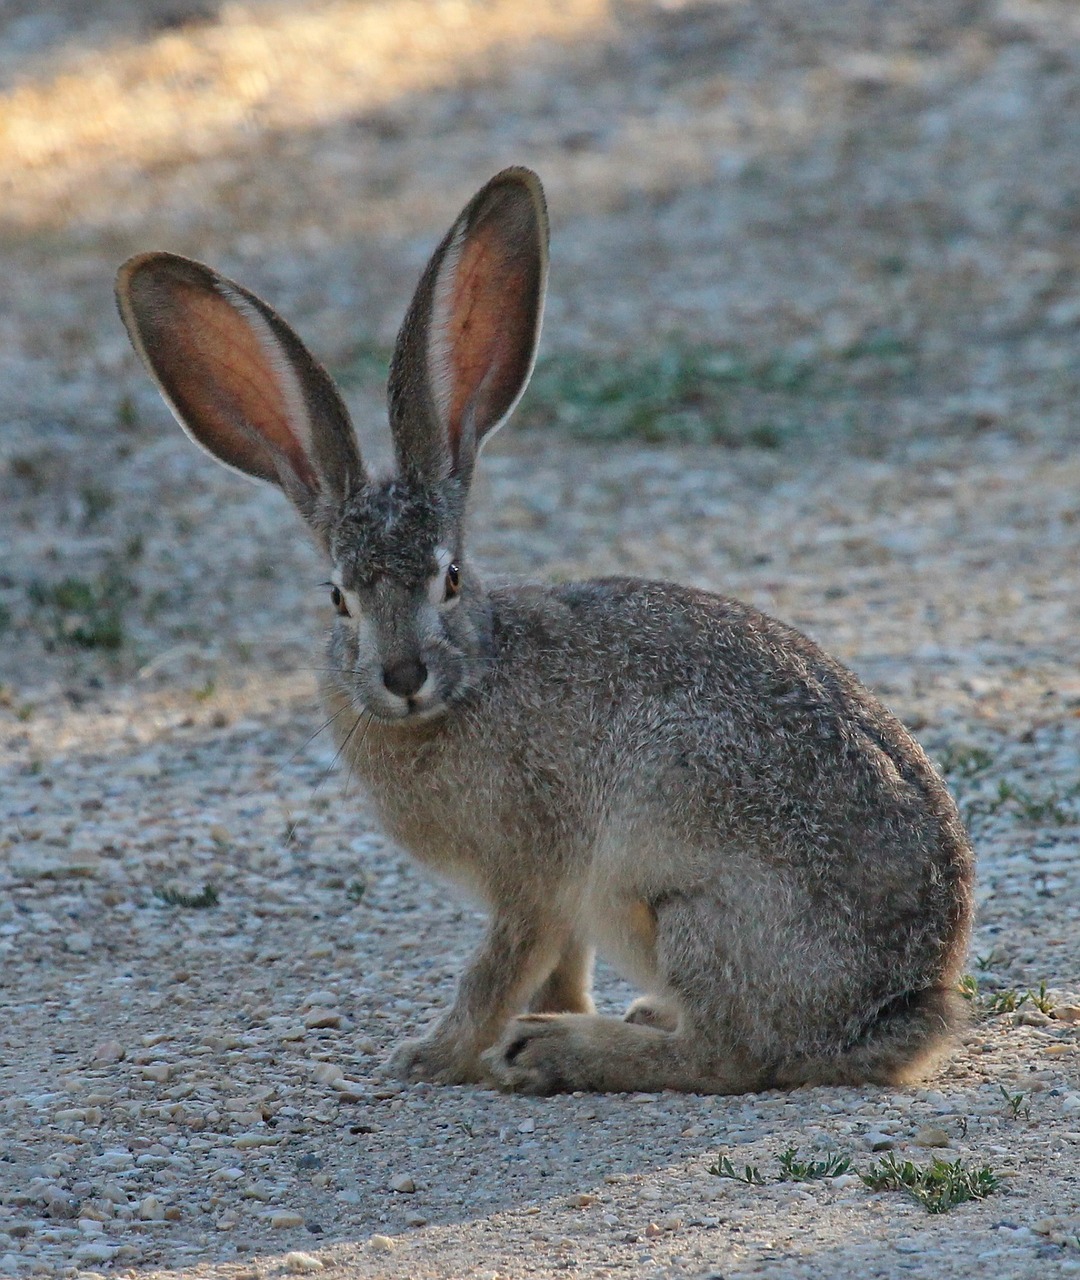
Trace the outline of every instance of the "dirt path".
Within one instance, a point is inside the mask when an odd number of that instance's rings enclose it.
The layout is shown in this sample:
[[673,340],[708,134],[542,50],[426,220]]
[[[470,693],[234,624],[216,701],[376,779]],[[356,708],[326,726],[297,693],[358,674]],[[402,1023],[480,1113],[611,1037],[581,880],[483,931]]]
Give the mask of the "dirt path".
[[[0,6],[0,333],[0,1011],[0,1273],[258,1276],[313,1270],[359,1277],[568,1276],[1041,1276],[1080,1272],[1080,1051],[1077,1024],[1044,1014],[1080,1005],[1080,457],[1076,419],[1080,353],[1080,23],[1072,3],[604,3],[600,0],[279,4],[111,3]],[[319,729],[312,671],[326,608],[321,567],[280,498],[222,473],[183,441],[134,364],[110,301],[112,269],[128,253],[158,245],[207,258],[271,298],[341,377],[371,455],[383,452],[379,365],[424,257],[469,191],[506,162],[528,162],[545,178],[555,227],[545,363],[518,418],[483,458],[473,550],[495,572],[673,576],[742,597],[803,628],[858,671],[916,730],[956,787],[980,852],[980,915],[972,962],[982,1014],[953,1064],[924,1090],[815,1090],[731,1100],[673,1096],[512,1098],[479,1089],[399,1088],[379,1068],[390,1047],[441,1008],[481,923],[385,844]],[[941,1215],[854,1176],[782,1182],[780,1156],[794,1146],[803,1158],[961,1160],[1000,1176],[996,1193]],[[710,1174],[719,1155],[766,1178],[762,1187]],[[601,968],[599,1001],[618,1009],[629,989]]]

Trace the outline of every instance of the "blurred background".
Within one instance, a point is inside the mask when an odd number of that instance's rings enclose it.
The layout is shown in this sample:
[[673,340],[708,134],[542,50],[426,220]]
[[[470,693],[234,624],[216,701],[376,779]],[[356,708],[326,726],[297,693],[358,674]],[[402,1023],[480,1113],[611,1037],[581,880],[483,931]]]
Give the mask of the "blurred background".
[[[963,494],[984,461],[1030,458],[1055,470],[1068,463],[1080,369],[1080,9],[1063,0],[421,0],[100,0],[0,3],[0,540],[0,678],[19,707],[50,691],[138,676],[206,688],[258,663],[295,661],[325,605],[315,586],[323,575],[278,496],[219,473],[179,435],[130,351],[111,302],[113,270],[131,252],[161,247],[205,259],[268,298],[340,378],[371,459],[385,455],[381,393],[392,337],[426,256],[473,189],[506,163],[531,164],[546,182],[553,222],[553,267],[541,366],[514,424],[492,445],[478,496],[477,549],[497,569],[670,574],[746,595],[804,625],[854,661],[863,631],[851,610],[870,608],[883,565],[902,574],[888,589],[907,653],[932,650],[943,614],[956,609]],[[1010,625],[995,588],[960,643],[1002,641]],[[1067,485],[1032,504],[1066,536],[1078,506]],[[1000,566],[980,532],[964,571]],[[994,527],[1032,514],[1015,494]],[[821,576],[843,605],[831,616]],[[968,503],[985,520],[985,491]]]

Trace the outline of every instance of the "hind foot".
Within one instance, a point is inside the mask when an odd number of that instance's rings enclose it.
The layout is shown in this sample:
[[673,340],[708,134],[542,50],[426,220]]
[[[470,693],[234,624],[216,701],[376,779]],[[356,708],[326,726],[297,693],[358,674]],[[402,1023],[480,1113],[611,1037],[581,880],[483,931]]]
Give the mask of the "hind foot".
[[624,1021],[654,1028],[661,1031],[674,1033],[677,1029],[679,1022],[679,1013],[674,1004],[652,995],[636,998],[627,1008],[623,1016]]

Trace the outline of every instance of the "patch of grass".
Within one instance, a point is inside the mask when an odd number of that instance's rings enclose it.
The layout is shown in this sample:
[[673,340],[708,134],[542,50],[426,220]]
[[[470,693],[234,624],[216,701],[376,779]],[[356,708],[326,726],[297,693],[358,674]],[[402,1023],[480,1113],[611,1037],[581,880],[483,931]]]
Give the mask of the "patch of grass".
[[125,394],[118,400],[114,416],[117,429],[123,432],[133,433],[138,431],[141,425],[135,401],[131,395]]
[[1001,1180],[989,1166],[968,1167],[961,1159],[949,1162],[935,1157],[929,1166],[919,1166],[910,1161],[901,1162],[889,1153],[865,1174],[860,1175],[864,1184],[872,1190],[900,1190],[925,1207],[928,1213],[941,1214],[966,1201],[984,1199],[998,1189]]
[[106,486],[95,483],[86,483],[80,490],[80,499],[83,505],[84,513],[84,523],[88,526],[94,525],[114,507],[116,498],[113,491]]
[[986,1016],[1000,1016],[1015,1013],[1026,1004],[1030,1004],[1048,1016],[1055,1006],[1053,999],[1048,995],[1046,981],[1041,982],[1038,991],[1020,992],[1012,987],[985,993],[980,992],[977,979],[970,973],[961,978],[957,988],[960,995],[970,1001],[979,1014]]
[[712,1175],[745,1183],[749,1185],[762,1186],[766,1184],[757,1167],[748,1164],[740,1171],[735,1169],[730,1159],[725,1156],[719,1156],[714,1164],[708,1168],[707,1172]]
[[988,994],[980,999],[980,1010],[989,1015],[998,1016],[1015,1012],[1028,1000],[1027,995],[1018,993],[1015,989],[1010,988]]
[[192,909],[205,909],[216,907],[219,903],[219,893],[214,885],[208,882],[203,885],[202,890],[195,894],[189,894],[168,886],[160,886],[154,889],[154,896],[166,905]]
[[792,1146],[783,1151],[778,1158],[781,1170],[781,1181],[813,1181],[840,1176],[849,1172],[852,1167],[852,1158],[833,1154],[827,1156],[822,1160],[803,1160],[798,1157],[796,1148]]
[[386,383],[392,351],[374,342],[358,340],[342,358],[331,366],[330,371],[335,381],[343,387],[361,387],[370,388]]
[[1025,1119],[1030,1119],[1030,1105],[1027,1101],[1027,1095],[1022,1092],[1011,1094],[1003,1085],[999,1085],[999,1090],[1005,1102],[1007,1108],[1012,1119],[1018,1119],[1022,1113]]
[[973,1003],[977,1002],[979,998],[978,980],[971,974],[963,974],[957,985],[957,991],[963,998]]
[[1029,990],[1026,997],[1039,1011],[1045,1015],[1049,1016],[1057,1004],[1048,994],[1047,985],[1044,979],[1040,984],[1037,992]]
[[1038,794],[1002,778],[992,791],[971,795],[962,801],[960,807],[965,823],[972,828],[982,819],[1004,812],[1013,814],[1022,821],[1037,825],[1047,823],[1062,826],[1080,823],[1080,784],[1075,784],[1063,790],[1053,788],[1043,794]]
[[124,642],[124,610],[135,594],[134,583],[113,566],[94,578],[68,577],[54,584],[34,583],[27,589],[30,600],[44,615],[47,643],[88,649],[119,650]]
[[540,360],[518,418],[526,425],[557,425],[570,434],[589,440],[637,439],[655,443],[712,443],[735,447],[751,446],[770,449],[781,447],[791,430],[759,417],[747,426],[734,424],[730,410],[738,392],[796,394],[807,390],[818,376],[814,364],[782,354],[755,359],[742,354],[671,340],[658,351],[617,358],[561,353]]
[[193,697],[198,702],[206,702],[212,699],[216,692],[216,683],[213,677],[208,677],[205,683],[201,686],[193,690]]
[[970,779],[985,773],[994,763],[994,756],[984,749],[961,744],[948,744],[938,755],[938,763],[942,773],[951,779]]

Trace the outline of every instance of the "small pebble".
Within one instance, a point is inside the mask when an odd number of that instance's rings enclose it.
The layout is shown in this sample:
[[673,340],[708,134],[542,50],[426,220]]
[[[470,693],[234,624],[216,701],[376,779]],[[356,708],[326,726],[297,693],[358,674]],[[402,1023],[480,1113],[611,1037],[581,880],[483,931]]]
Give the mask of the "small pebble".
[[281,1209],[271,1213],[269,1220],[271,1227],[275,1229],[289,1229],[302,1226],[304,1221],[303,1215],[293,1210]]
[[949,1146],[951,1139],[947,1132],[938,1127],[926,1126],[916,1132],[914,1139],[916,1145],[925,1148],[940,1148]]
[[864,1140],[869,1150],[873,1152],[893,1150],[896,1146],[896,1141],[892,1136],[879,1132],[873,1131],[866,1134]]
[[404,1194],[410,1194],[416,1191],[416,1185],[412,1177],[406,1174],[402,1174],[396,1176],[390,1180],[389,1186],[392,1191]]
[[91,1063],[114,1064],[123,1060],[126,1055],[126,1051],[123,1045],[117,1040],[106,1040],[96,1046],[91,1056]]
[[286,1252],[283,1260],[286,1270],[295,1273],[306,1273],[320,1271],[325,1268],[323,1262],[317,1257],[311,1254],[299,1251]]
[[369,1241],[370,1247],[377,1252],[390,1252],[394,1250],[395,1246],[395,1241],[390,1237],[380,1234],[376,1234],[371,1237]]
[[341,1027],[344,1020],[341,1013],[317,1006],[304,1016],[304,1025],[307,1030],[320,1029],[336,1029]]
[[148,1195],[140,1202],[138,1213],[141,1219],[147,1221],[165,1221],[165,1209],[157,1197],[153,1195]]

